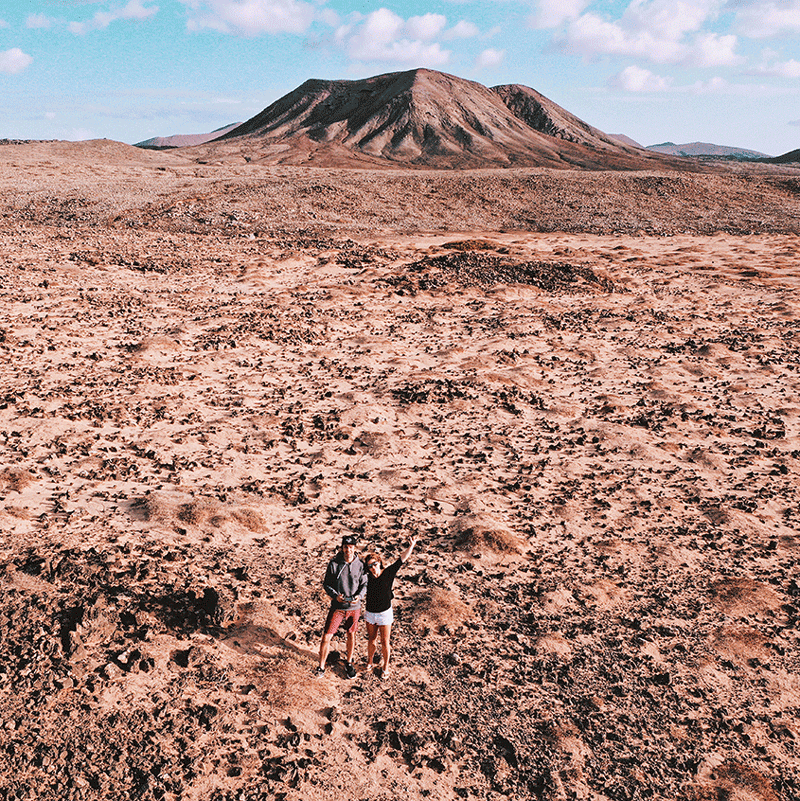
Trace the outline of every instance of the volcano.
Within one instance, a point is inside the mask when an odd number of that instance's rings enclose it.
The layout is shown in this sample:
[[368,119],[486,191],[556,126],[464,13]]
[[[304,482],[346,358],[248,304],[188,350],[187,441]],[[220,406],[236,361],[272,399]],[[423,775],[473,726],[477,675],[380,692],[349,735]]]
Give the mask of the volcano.
[[585,122],[529,87],[514,84],[491,87],[432,70],[417,69],[358,80],[309,80],[250,119],[205,146],[204,155],[239,154],[248,161],[323,166],[458,168],[534,167],[600,169],[687,168],[675,160],[626,145]]

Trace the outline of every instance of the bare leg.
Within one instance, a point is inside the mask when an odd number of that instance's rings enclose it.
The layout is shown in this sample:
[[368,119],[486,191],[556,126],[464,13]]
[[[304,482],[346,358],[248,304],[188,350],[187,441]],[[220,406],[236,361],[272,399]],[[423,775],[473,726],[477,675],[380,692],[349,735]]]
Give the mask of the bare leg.
[[319,668],[324,669],[326,665],[327,659],[330,649],[332,635],[325,635],[322,639],[319,654]]
[[378,627],[374,624],[367,623],[368,640],[367,649],[367,670],[370,671],[373,669],[373,661],[376,649],[376,643],[378,632]]
[[382,657],[382,676],[387,676],[389,673],[389,664],[391,653],[390,642],[391,624],[378,627],[380,633]]
[[352,663],[353,656],[356,642],[356,634],[352,629],[353,627],[347,631],[346,638],[346,656],[347,662]]

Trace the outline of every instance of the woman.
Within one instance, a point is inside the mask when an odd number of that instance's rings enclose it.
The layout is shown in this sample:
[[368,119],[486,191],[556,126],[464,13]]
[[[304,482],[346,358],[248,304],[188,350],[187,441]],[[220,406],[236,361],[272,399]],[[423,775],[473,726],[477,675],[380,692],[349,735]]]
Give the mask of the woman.
[[378,635],[380,635],[382,656],[381,673],[382,678],[388,676],[391,651],[390,644],[390,636],[393,614],[391,602],[393,597],[392,588],[397,572],[402,564],[407,561],[417,541],[417,537],[412,537],[407,548],[403,551],[395,562],[388,567],[384,567],[383,559],[374,553],[368,554],[364,560],[367,570],[367,588],[364,618],[367,626],[368,639],[367,660],[367,672],[372,670]]

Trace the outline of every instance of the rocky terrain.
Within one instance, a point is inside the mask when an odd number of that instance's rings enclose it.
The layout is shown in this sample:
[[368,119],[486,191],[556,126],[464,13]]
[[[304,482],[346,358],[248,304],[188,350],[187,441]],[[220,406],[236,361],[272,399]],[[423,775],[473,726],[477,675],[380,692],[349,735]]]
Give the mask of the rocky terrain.
[[[198,163],[181,151],[149,152],[100,142],[0,146],[1,219],[0,392],[0,796],[10,799],[458,799],[798,799],[800,553],[800,332],[798,328],[799,176],[788,168],[701,174],[546,171],[378,172]],[[321,680],[313,672],[326,605],[320,580],[343,532],[357,535],[361,549],[396,554],[413,531],[421,545],[396,582],[395,671],[389,679],[365,674],[363,638],[352,682],[335,661]]]

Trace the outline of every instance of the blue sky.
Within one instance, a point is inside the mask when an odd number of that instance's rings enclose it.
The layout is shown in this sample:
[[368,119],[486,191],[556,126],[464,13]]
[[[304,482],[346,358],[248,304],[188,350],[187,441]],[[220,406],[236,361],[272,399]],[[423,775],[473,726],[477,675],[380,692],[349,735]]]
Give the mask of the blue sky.
[[152,136],[204,132],[251,117],[308,78],[357,78],[424,65],[490,85],[513,82],[528,85],[607,133],[623,133],[643,144],[702,141],[748,148],[775,155],[800,147],[800,0],[392,0],[374,4],[353,0],[2,0],[0,7],[0,138],[57,139],[111,138],[132,144]]

